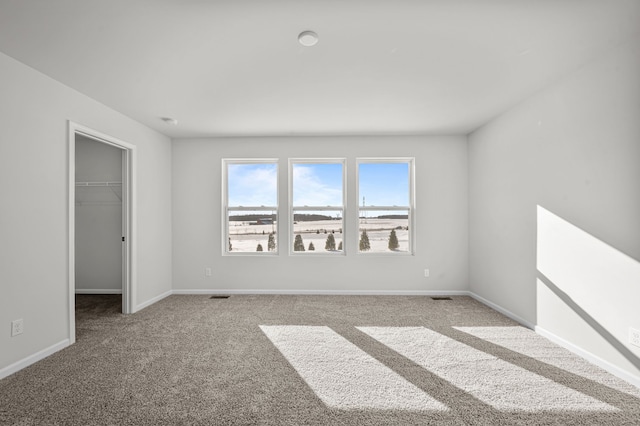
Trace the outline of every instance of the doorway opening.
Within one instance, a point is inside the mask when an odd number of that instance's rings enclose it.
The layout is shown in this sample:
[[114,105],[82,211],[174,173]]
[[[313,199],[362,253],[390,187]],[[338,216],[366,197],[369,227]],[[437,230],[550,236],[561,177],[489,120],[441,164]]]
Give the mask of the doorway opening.
[[69,300],[69,337],[72,344],[76,339],[76,294],[91,295],[107,295],[111,298],[121,298],[120,311],[126,314],[135,312],[135,223],[135,146],[75,123],[69,121]]

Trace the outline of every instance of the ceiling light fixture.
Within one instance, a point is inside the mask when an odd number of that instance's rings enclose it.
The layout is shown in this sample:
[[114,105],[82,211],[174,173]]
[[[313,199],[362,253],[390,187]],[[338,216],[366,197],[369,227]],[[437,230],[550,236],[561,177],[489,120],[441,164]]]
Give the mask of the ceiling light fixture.
[[304,46],[309,47],[314,45],[317,44],[318,40],[318,36],[315,32],[311,31],[304,31],[299,34],[298,39],[299,43]]
[[167,124],[173,125],[177,125],[178,124],[178,120],[173,118],[167,117],[162,117],[161,120],[165,122]]

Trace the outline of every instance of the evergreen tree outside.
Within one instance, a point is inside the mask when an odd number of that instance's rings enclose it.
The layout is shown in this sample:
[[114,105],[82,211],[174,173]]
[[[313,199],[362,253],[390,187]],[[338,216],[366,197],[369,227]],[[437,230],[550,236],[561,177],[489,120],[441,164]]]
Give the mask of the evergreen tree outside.
[[366,229],[363,229],[362,233],[361,234],[359,245],[359,250],[362,251],[366,251],[370,250],[370,243]]
[[341,241],[338,246],[338,251],[342,251],[343,249],[343,242]]
[[325,250],[335,251],[336,249],[336,247],[335,238],[333,234],[328,234],[328,235],[325,246]]
[[388,248],[393,251],[397,250],[399,247],[399,243],[395,230],[391,230],[391,232],[389,236]]
[[276,247],[275,238],[273,233],[269,233],[268,241],[267,245],[268,247],[268,251],[275,251]]
[[310,242],[309,244],[308,251],[315,251],[315,247],[313,243],[314,242]]
[[229,236],[228,243],[228,250],[231,251],[232,251],[232,244]]
[[299,234],[298,233],[295,237],[294,244],[294,251],[305,251],[304,244],[302,238],[303,237]]
[[263,252],[263,248],[261,244],[258,244],[256,250],[258,252]]

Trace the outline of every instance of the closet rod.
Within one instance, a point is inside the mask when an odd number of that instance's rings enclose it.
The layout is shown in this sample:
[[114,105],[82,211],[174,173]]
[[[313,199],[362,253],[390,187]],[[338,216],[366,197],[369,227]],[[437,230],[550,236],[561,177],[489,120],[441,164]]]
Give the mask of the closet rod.
[[78,186],[83,186],[100,187],[121,186],[123,182],[76,182],[75,185]]

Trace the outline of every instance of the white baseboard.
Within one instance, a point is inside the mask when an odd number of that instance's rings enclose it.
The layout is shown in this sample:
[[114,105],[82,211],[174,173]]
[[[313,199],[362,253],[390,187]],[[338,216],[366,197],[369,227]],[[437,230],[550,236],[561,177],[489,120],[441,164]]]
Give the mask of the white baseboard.
[[561,346],[595,365],[620,378],[640,388],[640,376],[636,376],[597,356],[564,339],[545,329],[537,325],[534,329],[536,333]]
[[640,377],[636,376],[597,356],[562,338],[539,326],[533,324],[527,321],[496,304],[472,292],[468,292],[470,296],[482,303],[532,330],[556,344],[585,359],[595,365],[639,388],[640,388]]
[[454,296],[461,295],[465,296],[470,295],[468,291],[405,291],[400,291],[394,290],[390,291],[380,290],[304,290],[296,289],[292,290],[282,289],[175,289],[171,292],[176,295],[190,295],[213,294],[238,295],[363,295],[396,296]]
[[170,290],[166,292],[135,306],[132,313],[135,313],[171,295],[175,293],[171,290]]
[[466,293],[471,297],[498,312],[528,328],[534,330],[536,326],[535,325],[506,309],[478,295],[470,291]]
[[[222,294],[237,295],[261,294],[270,295],[350,295],[423,296],[469,296],[541,335],[553,342],[639,388],[640,388],[640,377],[629,373],[593,354],[550,332],[525,320],[500,306],[470,291],[384,291],[374,290],[368,291],[338,290],[281,290],[227,289],[174,289],[161,294],[136,306],[134,312],[139,311],[173,294],[180,295]],[[1,369],[0,370],[0,380],[70,345],[69,338],[62,341]]]
[[69,346],[70,342],[68,338],[64,340],[33,354],[6,367],[0,369],[0,379],[2,379],[47,357]]
[[77,289],[79,288],[75,289],[75,294],[122,294],[122,289]]

